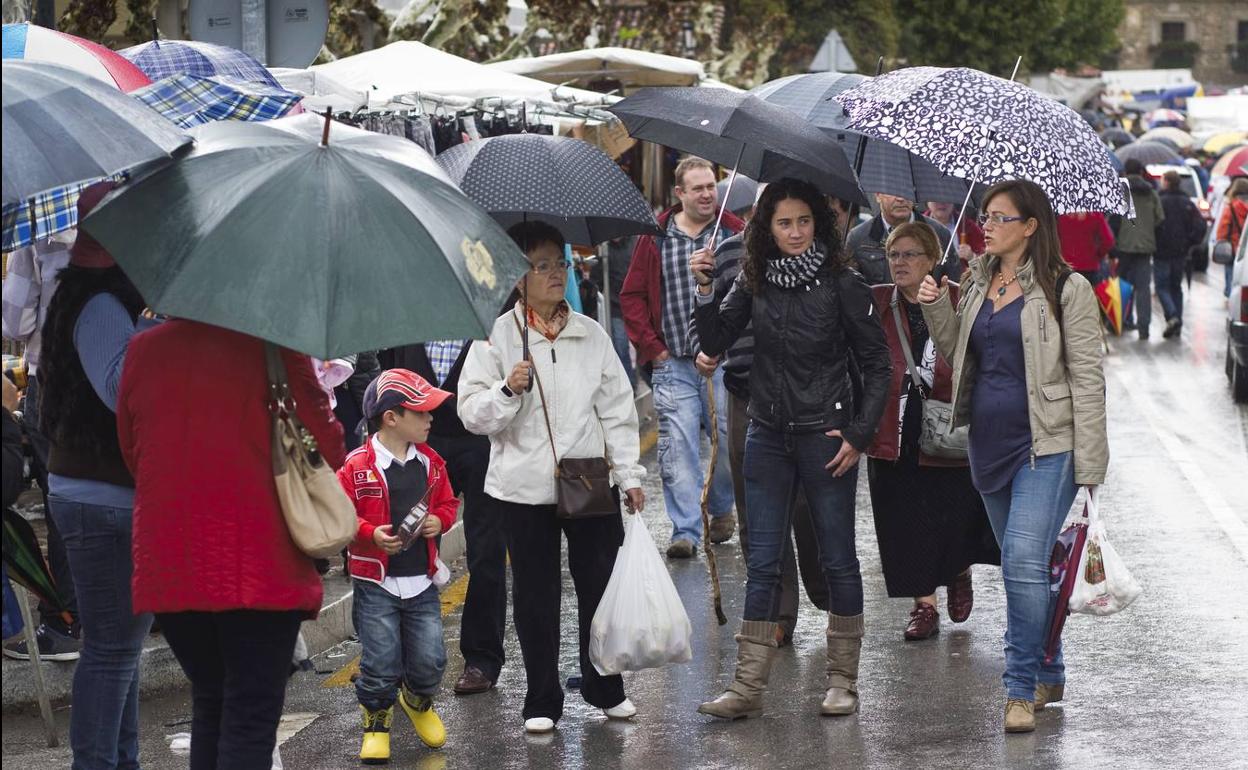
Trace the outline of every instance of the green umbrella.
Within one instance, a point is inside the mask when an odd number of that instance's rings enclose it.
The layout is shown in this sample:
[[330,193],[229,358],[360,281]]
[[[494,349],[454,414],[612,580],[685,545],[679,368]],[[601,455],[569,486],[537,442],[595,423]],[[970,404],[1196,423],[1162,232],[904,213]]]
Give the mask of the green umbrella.
[[10,508],[3,509],[3,562],[12,581],[26,588],[42,600],[56,608],[68,623],[72,620],[44,560],[35,534],[29,522]]
[[499,310],[529,263],[492,217],[460,192],[428,154],[406,139],[361,131],[307,114],[264,123],[216,122],[191,130],[197,145],[185,158],[114,191],[81,225],[108,249],[155,311],[240,331],[321,358],[436,339],[487,337]]

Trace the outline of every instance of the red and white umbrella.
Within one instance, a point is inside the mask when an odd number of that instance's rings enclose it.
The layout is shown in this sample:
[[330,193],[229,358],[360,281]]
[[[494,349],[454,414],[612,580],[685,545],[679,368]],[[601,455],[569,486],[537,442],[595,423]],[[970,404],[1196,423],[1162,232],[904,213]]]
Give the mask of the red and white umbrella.
[[1145,124],[1151,129],[1168,126],[1181,128],[1186,122],[1186,116],[1181,112],[1171,109],[1158,109],[1147,113],[1144,117]]
[[151,84],[151,80],[136,66],[119,54],[103,46],[75,36],[27,23],[3,25],[3,58],[54,63],[89,75],[115,86],[123,92],[129,92]]

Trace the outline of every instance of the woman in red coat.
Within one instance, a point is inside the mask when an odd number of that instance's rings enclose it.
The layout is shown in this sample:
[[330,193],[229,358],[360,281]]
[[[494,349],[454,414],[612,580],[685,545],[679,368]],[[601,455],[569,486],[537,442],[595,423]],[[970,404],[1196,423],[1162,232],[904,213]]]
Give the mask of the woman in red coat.
[[[315,617],[321,607],[322,585],[312,560],[293,545],[280,509],[272,471],[267,376],[263,342],[253,337],[192,321],[174,319],[131,339],[116,409],[122,454],[135,478],[133,604],[136,612],[157,612],[164,634],[193,687],[191,770],[270,768],[290,664],[301,620]],[[306,356],[283,350],[282,354],[298,416],[315,438],[323,458],[335,469],[341,466],[345,452],[341,428]]]
[[[1001,563],[983,503],[973,486],[967,460],[933,457],[921,451],[919,445],[924,399],[950,402],[952,370],[947,361],[936,353],[917,301],[918,286],[941,260],[938,237],[928,224],[914,221],[895,228],[887,241],[886,254],[894,283],[872,287],[873,297],[891,354],[893,372],[885,409],[873,443],[868,449],[868,477],[882,566],[889,597],[914,599],[904,639],[922,640],[939,633],[936,588],[946,586],[949,617],[957,624],[966,620],[973,606],[972,563]],[[902,345],[909,346],[913,372]]]

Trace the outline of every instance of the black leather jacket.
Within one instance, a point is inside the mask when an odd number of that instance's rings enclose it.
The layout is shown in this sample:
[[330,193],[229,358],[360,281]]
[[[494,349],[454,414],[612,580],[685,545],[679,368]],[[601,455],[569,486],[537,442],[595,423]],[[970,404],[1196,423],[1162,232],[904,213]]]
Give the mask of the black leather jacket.
[[[718,356],[731,345],[751,320],[755,336],[753,365],[750,374],[750,417],[777,431],[800,433],[839,429],[852,446],[862,451],[870,445],[883,412],[891,377],[890,354],[868,285],[859,273],[849,268],[835,269],[825,264],[809,286],[783,290],[767,283],[757,295],[751,292],[742,273],[718,308],[713,302],[699,305],[694,314],[703,353]],[[851,352],[863,379],[861,403],[855,403],[850,372]]]

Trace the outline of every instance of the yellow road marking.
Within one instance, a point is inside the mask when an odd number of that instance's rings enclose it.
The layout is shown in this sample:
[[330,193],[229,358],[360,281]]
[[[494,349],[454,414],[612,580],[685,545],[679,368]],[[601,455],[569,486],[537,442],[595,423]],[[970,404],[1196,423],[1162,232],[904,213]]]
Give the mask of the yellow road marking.
[[[441,613],[443,618],[452,613],[464,603],[470,575],[465,574],[449,585],[440,595]],[[352,677],[359,672],[360,656],[356,657],[324,680],[321,686],[326,688],[345,687],[352,684]]]

